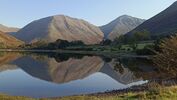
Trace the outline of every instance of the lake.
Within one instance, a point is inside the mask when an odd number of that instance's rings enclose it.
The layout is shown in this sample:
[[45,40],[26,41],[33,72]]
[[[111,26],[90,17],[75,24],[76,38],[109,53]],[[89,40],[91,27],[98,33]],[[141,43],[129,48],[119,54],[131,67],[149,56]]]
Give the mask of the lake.
[[98,56],[90,55],[68,54],[62,54],[50,53],[46,54],[28,53],[2,53],[0,56],[0,93],[5,94],[16,96],[25,96],[37,98],[52,97],[58,97],[75,95],[95,93],[99,92],[103,92],[113,90],[124,89],[136,85],[147,83],[149,79],[155,78],[152,76],[160,76],[154,70],[153,64],[149,61],[145,59],[125,58],[110,58]]

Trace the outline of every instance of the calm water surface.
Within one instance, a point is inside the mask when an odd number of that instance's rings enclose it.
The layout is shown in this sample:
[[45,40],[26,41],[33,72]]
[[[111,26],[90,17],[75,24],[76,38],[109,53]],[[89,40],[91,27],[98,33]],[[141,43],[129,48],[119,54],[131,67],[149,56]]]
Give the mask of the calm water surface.
[[152,64],[145,60],[131,59],[123,59],[109,58],[94,56],[82,55],[60,54],[41,55],[37,54],[31,54],[9,53],[3,53],[0,57],[0,93],[17,96],[25,96],[38,98],[45,97],[55,97],[75,95],[102,92],[109,90],[122,89],[127,88],[131,86],[146,83],[155,73],[153,75],[153,68]]

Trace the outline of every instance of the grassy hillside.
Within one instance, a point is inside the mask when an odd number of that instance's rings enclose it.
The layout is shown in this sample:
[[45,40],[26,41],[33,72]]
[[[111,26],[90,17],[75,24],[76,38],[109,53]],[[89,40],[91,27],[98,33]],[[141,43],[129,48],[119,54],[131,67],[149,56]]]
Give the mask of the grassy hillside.
[[0,31],[0,48],[10,48],[17,47],[22,44],[23,44],[23,42],[5,33]]

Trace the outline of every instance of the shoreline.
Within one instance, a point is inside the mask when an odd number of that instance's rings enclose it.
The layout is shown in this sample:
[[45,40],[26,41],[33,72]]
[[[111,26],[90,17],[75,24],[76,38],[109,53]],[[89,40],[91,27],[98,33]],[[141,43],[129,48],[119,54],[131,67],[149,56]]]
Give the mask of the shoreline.
[[136,55],[135,53],[129,52],[124,52],[110,51],[112,52],[104,51],[84,51],[68,50],[33,50],[17,49],[0,49],[0,52],[24,52],[39,53],[65,53],[74,54],[78,54],[93,55],[101,56],[110,57],[125,58],[137,58],[148,59],[152,59],[150,58],[154,55]]
[[[116,90],[99,93],[87,94],[75,95],[71,96],[55,97],[38,98],[34,98],[25,96],[13,96],[4,94],[0,94],[0,99],[17,100],[125,100],[134,99],[132,100],[141,99],[141,100],[148,99],[154,99],[163,100],[164,98],[168,98],[169,100],[169,97],[175,99],[173,98],[177,98],[176,91],[177,91],[177,87],[176,85],[172,85],[164,84],[166,85],[161,85],[157,83],[156,82],[157,86],[155,87],[153,87],[154,83],[151,83],[149,86],[149,83],[146,83],[139,86],[135,86],[125,89],[120,90]],[[164,80],[167,81],[169,80]],[[177,85],[177,80],[176,83]]]

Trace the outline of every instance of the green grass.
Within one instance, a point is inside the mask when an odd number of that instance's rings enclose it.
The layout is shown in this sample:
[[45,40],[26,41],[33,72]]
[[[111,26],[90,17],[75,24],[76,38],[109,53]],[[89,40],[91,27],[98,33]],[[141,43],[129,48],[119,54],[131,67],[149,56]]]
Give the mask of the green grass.
[[0,95],[0,100],[138,100],[136,99],[145,100],[177,100],[177,86],[173,86],[171,87],[160,87],[152,88],[145,92],[145,91],[136,92],[136,93],[131,92],[122,94],[113,95],[109,95],[103,94],[105,95],[91,96],[74,96],[59,98],[52,98],[48,99],[50,98],[39,99],[35,99],[24,97],[20,97],[16,96],[18,97],[4,95]]
[[[119,46],[101,46],[97,45],[85,46],[80,46],[68,47],[65,49],[70,50],[77,50],[80,51],[78,50],[83,51],[96,51],[111,52],[116,52],[114,51],[119,52],[132,52],[133,50],[130,45],[126,44],[128,45],[121,45],[121,49]],[[153,43],[141,43],[137,44],[137,49],[142,49],[146,46],[149,45],[153,45]]]

